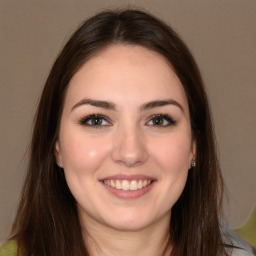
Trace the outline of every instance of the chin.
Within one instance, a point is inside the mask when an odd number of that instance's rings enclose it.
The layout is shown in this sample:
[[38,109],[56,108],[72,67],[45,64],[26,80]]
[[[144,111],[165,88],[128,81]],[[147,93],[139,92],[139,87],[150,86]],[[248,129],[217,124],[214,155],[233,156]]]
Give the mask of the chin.
[[157,221],[156,218],[151,217],[153,216],[146,216],[145,214],[139,213],[141,214],[135,213],[137,214],[131,213],[122,213],[124,214],[120,214],[116,215],[116,218],[113,218],[113,214],[110,219],[106,220],[107,225],[110,227],[120,231],[128,231],[135,232],[146,228],[150,226]]
[[109,224],[109,227],[116,230],[126,232],[134,232],[142,230],[150,226],[150,223],[143,222],[139,221],[133,221],[135,220],[129,221],[124,221],[124,222],[120,220],[118,223],[113,223]]

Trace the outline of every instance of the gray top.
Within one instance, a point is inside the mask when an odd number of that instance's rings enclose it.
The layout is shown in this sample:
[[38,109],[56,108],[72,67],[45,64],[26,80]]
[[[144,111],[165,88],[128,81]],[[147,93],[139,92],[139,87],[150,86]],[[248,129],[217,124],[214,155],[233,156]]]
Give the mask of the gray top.
[[[234,232],[228,229],[224,229],[223,236],[223,241],[228,244],[231,244],[240,248],[242,249],[235,249],[237,248],[232,249],[232,253],[231,256],[254,256],[256,255],[253,251],[253,248],[245,241],[238,235]],[[227,234],[226,236],[224,235]],[[231,254],[231,249],[230,252]]]

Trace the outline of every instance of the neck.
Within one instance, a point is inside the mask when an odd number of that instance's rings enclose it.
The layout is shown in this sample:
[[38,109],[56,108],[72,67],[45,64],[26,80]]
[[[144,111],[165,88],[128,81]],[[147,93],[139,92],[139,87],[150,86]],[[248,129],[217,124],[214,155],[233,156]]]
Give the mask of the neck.
[[87,222],[84,229],[84,239],[91,256],[120,256],[118,255],[126,256],[130,255],[151,256],[165,256],[170,255],[171,249],[169,241],[169,226],[170,216],[166,216],[159,220],[150,226],[140,230],[134,231],[121,230],[117,230],[107,226],[99,224],[95,220]]

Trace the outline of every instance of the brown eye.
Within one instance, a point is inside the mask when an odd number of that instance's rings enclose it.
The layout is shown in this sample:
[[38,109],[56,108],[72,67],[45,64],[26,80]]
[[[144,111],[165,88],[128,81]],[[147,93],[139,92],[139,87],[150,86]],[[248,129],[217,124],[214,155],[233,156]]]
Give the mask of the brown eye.
[[157,118],[153,118],[152,123],[153,121],[153,125],[164,125],[165,121],[162,117],[155,117]]
[[169,115],[165,115],[159,114],[160,115],[155,115],[152,117],[151,118],[147,123],[148,126],[154,126],[165,127],[170,126],[176,124],[176,120],[175,122]]
[[86,126],[98,127],[105,126],[110,126],[111,124],[104,116],[96,114],[91,115],[87,116],[81,119],[79,123]]
[[92,119],[88,122],[87,123],[91,122],[90,123],[90,125],[102,125],[103,121],[102,118],[90,118]]

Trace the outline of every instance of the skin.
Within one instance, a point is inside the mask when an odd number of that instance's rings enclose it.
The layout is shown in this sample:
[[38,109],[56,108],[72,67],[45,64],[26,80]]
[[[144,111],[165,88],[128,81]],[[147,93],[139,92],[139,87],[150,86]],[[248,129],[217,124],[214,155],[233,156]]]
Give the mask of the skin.
[[[85,241],[93,255],[163,255],[163,247],[167,244],[169,237],[169,224],[171,216],[171,209],[183,191],[191,164],[195,156],[195,144],[192,138],[188,105],[186,96],[182,84],[167,61],[159,54],[139,46],[115,45],[103,50],[86,62],[72,78],[67,91],[60,127],[59,138],[56,144],[56,161],[64,170],[67,183],[77,203],[78,211],[85,233]],[[148,192],[136,198],[121,198],[109,192],[101,181],[103,178],[117,174],[134,175],[146,175],[154,178],[154,182]],[[102,123],[96,127],[91,125],[91,120],[81,124],[85,117],[92,114],[101,114],[106,120],[100,120]],[[111,110],[102,106],[94,106],[80,102],[85,99],[90,99],[111,102]],[[148,102],[166,100],[172,100],[171,104],[166,105],[143,108]],[[170,116],[176,123],[171,123],[164,118],[152,118],[152,115],[163,114]],[[160,121],[160,125],[156,125],[156,121]]]

